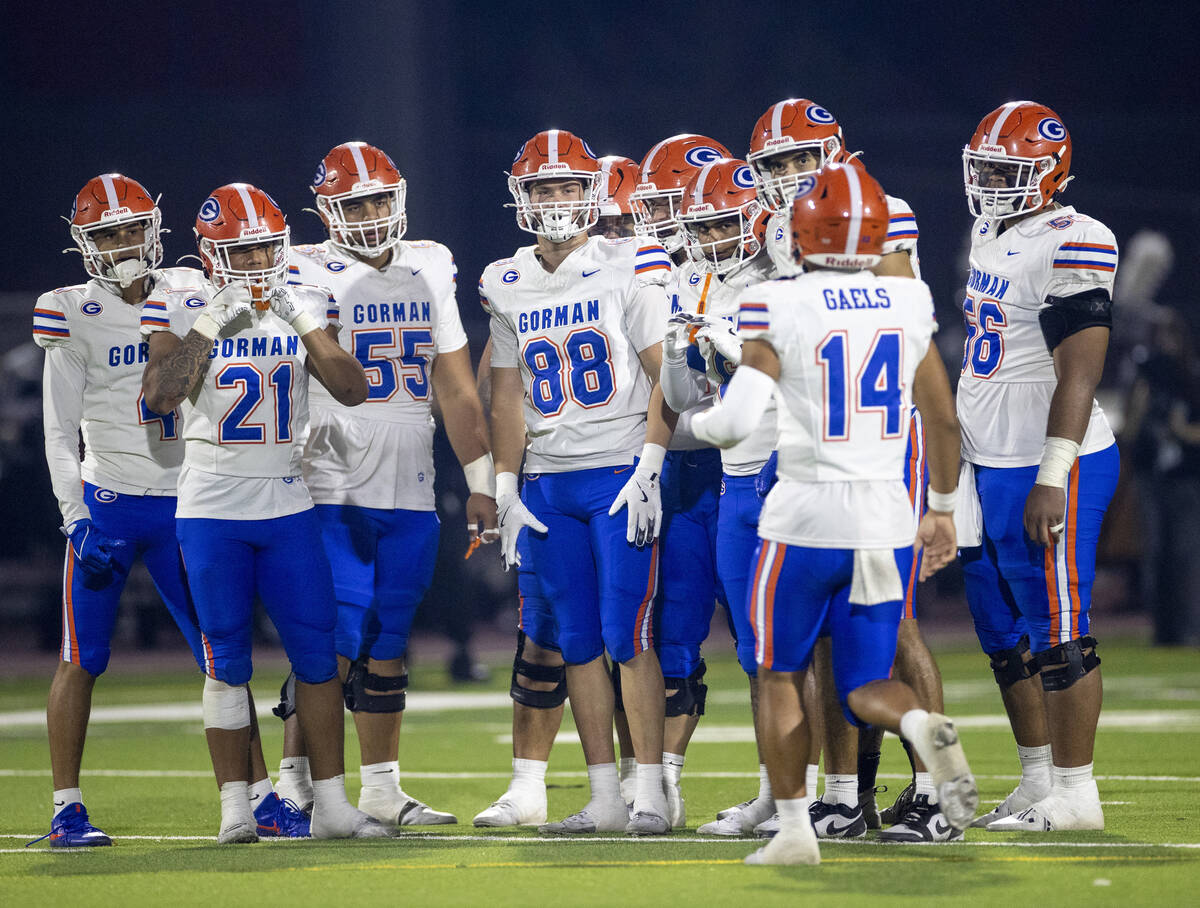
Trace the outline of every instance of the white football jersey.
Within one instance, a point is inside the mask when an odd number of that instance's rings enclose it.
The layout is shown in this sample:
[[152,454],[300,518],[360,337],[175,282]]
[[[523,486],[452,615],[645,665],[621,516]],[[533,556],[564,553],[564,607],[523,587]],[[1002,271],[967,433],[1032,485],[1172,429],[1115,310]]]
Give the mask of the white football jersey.
[[[676,276],[676,294],[673,300],[673,310],[724,318],[736,326],[739,296],[746,287],[769,280],[777,273],[768,255],[760,253],[722,277],[701,270],[690,261],[679,267]],[[775,405],[772,401],[755,431],[735,446],[721,451],[724,472],[730,475],[752,475],[758,473],[774,449],[777,431]],[[704,447],[690,432],[690,418],[712,405],[710,400],[680,415],[671,447],[676,449],[676,442],[693,447]]]
[[[962,371],[957,390],[957,410],[962,429],[964,458],[978,465],[1011,467],[1032,465],[1040,463],[1051,401],[1057,382],[1051,353],[1047,349],[1037,316],[1050,296],[1064,297],[1099,288],[1112,292],[1118,253],[1113,234],[1102,224],[1066,207],[1047,210],[1022,220],[998,235],[993,224],[986,218],[977,219],[972,232],[969,273],[963,304],[966,334]],[[1080,450],[1081,455],[1107,448],[1115,439],[1100,406],[1094,402],[1090,422]]]
[[[128,304],[102,280],[60,289],[41,295],[34,306],[33,340],[47,351],[44,374],[43,403],[46,452],[53,487],[66,525],[90,515],[82,497],[81,480],[118,493],[142,495],[174,495],[184,450],[179,413],[154,414],[145,406],[142,395],[142,376],[149,350],[139,331],[143,307]],[[154,272],[155,291],[198,289],[195,270],[183,268],[167,268]],[[79,461],[79,430],[84,440],[84,458]]]
[[611,240],[593,237],[570,254],[552,274],[546,271],[529,245],[512,257],[488,265],[480,280],[481,300],[491,317],[492,367],[519,369],[525,389],[524,407],[528,442],[526,472],[559,472],[631,464],[643,446],[651,384],[642,367],[637,353],[663,341],[669,306],[664,287],[671,277],[671,262],[661,245],[640,237]]
[[744,339],[762,339],[771,344],[779,358],[781,372],[777,387],[779,480],[766,499],[759,525],[760,537],[789,544],[823,548],[895,548],[912,543],[915,536],[912,505],[904,484],[913,377],[930,344],[936,324],[930,290],[921,280],[876,276],[866,270],[855,273],[816,271],[752,286],[740,295],[739,332]]
[[[179,488],[179,516],[203,516],[233,519],[263,519],[305,509],[312,504],[301,478],[301,459],[308,432],[308,376],[305,346],[290,326],[271,311],[254,312],[227,325],[213,342],[208,367],[183,404],[184,469]],[[200,289],[155,291],[142,309],[142,334],[167,331],[184,338],[216,292],[207,282]],[[337,312],[323,288],[294,286],[300,305],[322,325],[337,323]],[[254,500],[254,505],[238,497],[239,491]]]
[[[888,195],[886,199],[889,213],[889,228],[883,247],[883,256],[900,251],[908,252],[914,276],[920,278],[920,269],[917,248],[919,233],[914,212],[907,202],[899,198]],[[780,274],[791,274],[797,269],[791,258],[791,239],[790,206],[772,214],[768,222],[766,246],[772,261]]]
[[[311,430],[304,460],[304,476],[315,502],[389,509],[431,510],[435,509],[431,372],[436,355],[461,349],[468,343],[456,305],[456,268],[450,251],[441,244],[424,241],[402,241],[385,269],[375,269],[328,241],[321,244],[292,246],[288,282],[326,287],[341,312],[340,345],[361,363],[369,381],[368,399],[353,409],[338,403],[319,382],[310,387]],[[369,421],[372,427],[354,425]]]

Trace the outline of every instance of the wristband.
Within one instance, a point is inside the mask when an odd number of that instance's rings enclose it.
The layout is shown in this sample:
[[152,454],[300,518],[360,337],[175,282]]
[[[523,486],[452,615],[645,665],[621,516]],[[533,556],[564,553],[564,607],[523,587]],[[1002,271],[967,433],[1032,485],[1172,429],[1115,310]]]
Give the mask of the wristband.
[[221,328],[208,312],[203,312],[192,325],[193,330],[210,340],[215,340],[220,332]]
[[489,452],[467,464],[463,465],[463,471],[470,494],[482,494],[493,498],[497,496],[496,485],[496,480],[492,455]]
[[1035,482],[1036,484],[1056,488],[1064,488],[1070,471],[1076,459],[1080,448],[1079,444],[1071,440],[1057,437],[1047,437],[1044,444],[1042,456]]
[[290,325],[297,335],[301,337],[315,330],[319,330],[321,326],[317,319],[309,313],[301,311],[292,321]]
[[661,445],[652,443],[645,443],[641,452],[637,466],[637,471],[654,475],[661,474],[667,448]]
[[517,477],[515,473],[509,472],[500,472],[495,474],[496,498],[498,500],[509,495],[515,496],[517,493]]
[[957,488],[950,492],[946,493],[938,492],[930,488],[927,493],[926,499],[929,510],[941,512],[954,512],[957,498]]

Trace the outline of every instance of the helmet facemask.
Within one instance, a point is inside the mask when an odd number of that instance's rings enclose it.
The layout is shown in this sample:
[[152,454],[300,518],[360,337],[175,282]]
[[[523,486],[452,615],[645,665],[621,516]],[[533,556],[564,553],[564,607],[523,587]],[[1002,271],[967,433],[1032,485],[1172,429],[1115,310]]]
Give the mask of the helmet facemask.
[[[1001,220],[1038,210],[1051,200],[1054,191],[1043,191],[1042,182],[1052,174],[1056,163],[1054,156],[1048,155],[1037,158],[1010,156],[1002,146],[983,145],[976,149],[967,146],[963,152],[964,184],[970,210],[975,217],[984,216]],[[1002,178],[1003,186],[989,185],[998,177]]]
[[[683,187],[661,191],[653,184],[642,184],[631,195],[632,209],[639,234],[657,239],[671,256],[685,248],[686,240],[678,221],[678,209],[683,196]],[[661,213],[664,208],[667,212],[665,218]]]
[[[150,212],[127,212],[103,219],[99,222],[87,226],[71,225],[70,232],[77,249],[82,254],[85,271],[92,277],[111,285],[117,285],[122,289],[147,276],[162,263],[163,256],[161,218],[161,211],[155,206]],[[144,235],[141,244],[103,250],[99,249],[94,236],[97,232],[139,222],[143,222]]]
[[[565,171],[561,173],[538,173],[520,178],[509,175],[508,186],[515,203],[517,223],[521,229],[545,238],[552,242],[561,243],[587,231],[595,225],[598,217],[601,186],[596,172]],[[530,190],[535,183],[577,181],[581,188],[581,198],[572,200],[563,199],[547,202],[533,203]]]
[[[219,288],[229,284],[241,284],[250,289],[256,308],[262,311],[270,307],[264,304],[272,291],[286,283],[288,263],[290,228],[284,227],[281,232],[271,233],[266,227],[243,229],[242,236],[235,240],[215,240],[204,237],[199,238],[200,253],[211,282]],[[235,269],[230,259],[230,252],[242,248],[269,244],[268,257],[271,264],[261,269]],[[258,230],[258,235],[246,236]]]
[[[332,196],[316,195],[317,212],[325,223],[331,240],[335,245],[368,259],[374,259],[395,248],[407,230],[406,207],[406,182],[402,177],[396,184],[364,188],[360,184],[348,193]],[[386,194],[391,208],[387,215],[366,220],[354,220],[347,217],[346,207],[356,201]]]
[[[827,164],[841,160],[842,144],[836,136],[830,136],[823,139],[810,141],[781,140],[787,143],[785,147],[766,151],[754,156],[749,160],[759,196],[764,206],[774,213],[789,206],[801,181],[824,168]],[[768,162],[806,151],[818,160],[815,166],[784,173],[773,173]]]
[[[732,210],[697,211],[693,206],[688,213],[679,215],[677,219],[681,232],[685,239],[688,255],[700,270],[722,275],[728,273],[759,252],[761,245],[755,233],[756,224],[760,217],[762,209],[757,201],[752,201],[742,207]],[[722,223],[737,224],[737,229],[721,239],[702,241],[699,236],[699,227],[704,224]]]

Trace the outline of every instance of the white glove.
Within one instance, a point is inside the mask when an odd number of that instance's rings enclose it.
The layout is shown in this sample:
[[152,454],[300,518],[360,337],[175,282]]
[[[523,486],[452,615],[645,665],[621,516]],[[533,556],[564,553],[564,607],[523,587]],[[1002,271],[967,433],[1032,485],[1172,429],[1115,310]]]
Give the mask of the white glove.
[[496,500],[502,557],[506,572],[510,567],[519,566],[521,562],[517,549],[518,536],[524,526],[541,533],[547,533],[549,529],[531,513],[521,500],[517,491],[517,475],[508,471],[496,474]]
[[211,340],[216,338],[224,328],[242,316],[249,317],[252,308],[249,288],[239,283],[229,283],[219,289],[205,309],[193,324],[193,329]]
[[667,360],[678,362],[684,360],[690,341],[689,332],[693,326],[703,322],[697,317],[685,312],[681,312],[672,316],[669,320],[666,334],[664,340],[664,355]]
[[625,484],[609,509],[609,516],[613,516],[623,507],[628,507],[627,528],[627,541],[641,546],[657,538],[661,527],[662,511],[659,481],[666,450],[662,445],[647,443],[643,448],[640,460],[630,479]]
[[717,319],[710,322],[696,332],[696,339],[699,350],[705,360],[707,377],[716,384],[725,384],[731,379],[732,373],[741,362],[742,343],[731,323],[724,319]]
[[302,336],[314,330],[319,330],[321,326],[318,320],[303,309],[294,291],[289,286],[279,286],[272,291],[270,297],[270,309],[277,316],[289,324],[298,335]]

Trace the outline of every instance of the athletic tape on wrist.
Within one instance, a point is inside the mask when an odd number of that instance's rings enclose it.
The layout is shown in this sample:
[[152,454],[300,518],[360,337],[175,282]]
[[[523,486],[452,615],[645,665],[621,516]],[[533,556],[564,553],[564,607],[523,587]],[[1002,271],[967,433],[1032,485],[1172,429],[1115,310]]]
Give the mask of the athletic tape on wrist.
[[208,312],[203,312],[192,325],[193,330],[210,340],[214,340],[220,332],[220,327]]
[[930,488],[927,493],[927,503],[930,510],[941,512],[954,512],[957,498],[957,488],[947,493],[938,492]]
[[473,494],[482,494],[493,498],[497,497],[497,486],[493,459],[490,452],[462,466],[469,491]]
[[507,495],[517,495],[517,477],[515,473],[509,472],[501,472],[496,474],[495,478],[496,498],[498,499]]
[[652,443],[645,443],[641,452],[637,468],[638,472],[653,474],[661,474],[666,452],[666,447]]
[[1070,471],[1078,455],[1080,445],[1072,440],[1056,437],[1046,437],[1041,460],[1035,483],[1039,485],[1057,488],[1064,488]]
[[307,312],[301,312],[291,321],[291,326],[298,336],[303,336],[315,330],[318,330],[321,326],[317,319]]

